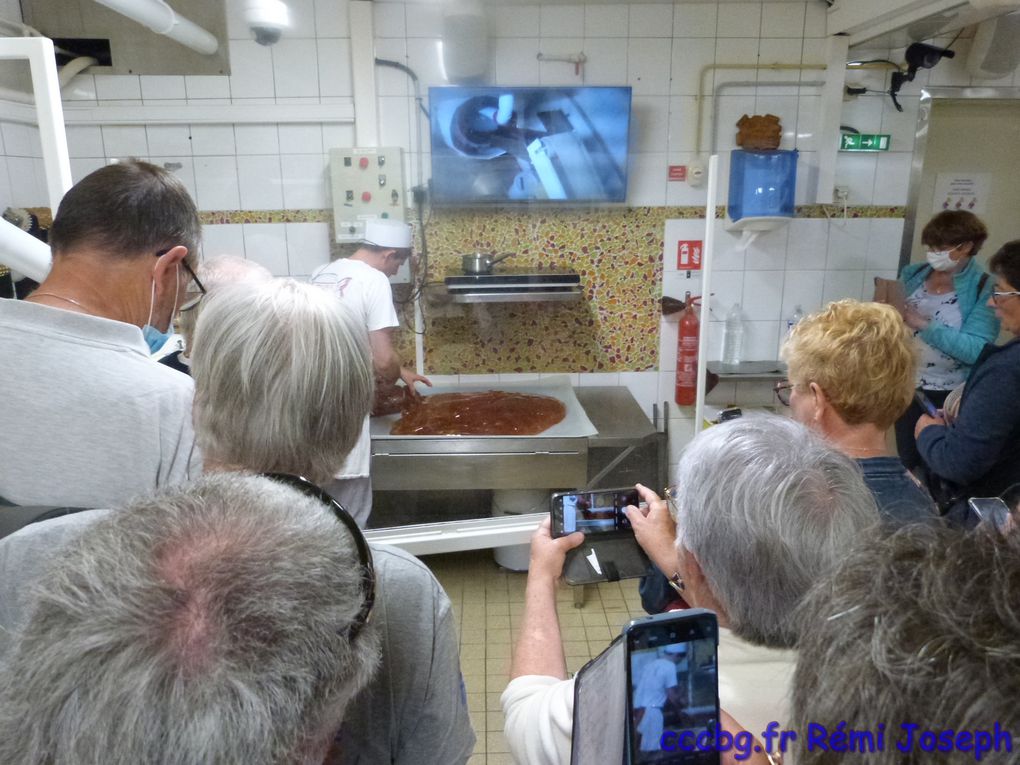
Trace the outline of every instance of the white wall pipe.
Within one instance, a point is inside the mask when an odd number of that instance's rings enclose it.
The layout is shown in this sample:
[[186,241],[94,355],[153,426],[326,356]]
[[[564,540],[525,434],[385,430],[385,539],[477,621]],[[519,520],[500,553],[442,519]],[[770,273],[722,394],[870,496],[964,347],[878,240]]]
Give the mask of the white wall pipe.
[[43,281],[50,270],[51,256],[50,248],[38,239],[6,220],[0,219],[0,263],[39,282]]
[[374,26],[373,3],[366,0],[351,0],[348,10],[349,16],[350,48],[355,116],[355,145],[361,147],[375,147],[379,146],[378,111],[378,103],[375,73]]
[[59,71],[59,87],[62,89],[68,85],[72,79],[89,67],[98,64],[98,60],[92,57],[81,56],[72,60],[63,66]]
[[50,39],[41,37],[0,38],[0,60],[29,59],[37,119],[40,136],[50,209],[55,212],[63,195],[72,183],[60,91],[53,44]]
[[715,242],[716,199],[718,186],[718,155],[713,155],[709,158],[708,169],[707,200],[705,217],[706,223],[702,261],[701,308],[698,349],[697,386],[696,390],[694,435],[696,435],[704,428],[704,411],[707,381],[707,364],[708,342],[711,301],[711,284]]
[[219,47],[218,39],[208,31],[189,20],[176,14],[171,7],[161,0],[95,0],[100,4],[124,16],[201,54],[210,55],[216,53]]
[[846,77],[846,61],[848,50],[848,38],[844,36],[832,36],[827,39],[827,65],[825,75],[825,82],[817,106],[816,135],[816,144],[818,152],[818,182],[815,203],[832,204],[836,173],[836,168],[840,139],[840,128]]

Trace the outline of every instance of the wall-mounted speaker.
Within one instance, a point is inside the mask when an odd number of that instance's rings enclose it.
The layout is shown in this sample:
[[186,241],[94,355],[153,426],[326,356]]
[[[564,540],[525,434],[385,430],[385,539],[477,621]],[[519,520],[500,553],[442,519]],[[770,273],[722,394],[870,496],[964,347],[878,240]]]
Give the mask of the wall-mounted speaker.
[[978,26],[967,62],[967,69],[973,77],[984,79],[999,79],[1011,73],[1020,63],[1020,10],[1008,14],[983,21]]
[[481,8],[449,8],[444,15],[442,33],[443,59],[443,67],[448,82],[460,84],[484,81],[489,67],[489,44],[487,20]]

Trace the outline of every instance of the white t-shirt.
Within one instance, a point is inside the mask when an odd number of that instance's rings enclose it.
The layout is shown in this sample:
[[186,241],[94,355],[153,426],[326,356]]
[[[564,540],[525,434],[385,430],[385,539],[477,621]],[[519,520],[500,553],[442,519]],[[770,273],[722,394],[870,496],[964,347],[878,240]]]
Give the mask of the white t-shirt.
[[[718,676],[720,707],[760,740],[769,721],[777,721],[782,729],[788,729],[790,694],[796,659],[796,651],[755,646],[736,636],[728,629],[719,627]],[[574,679],[560,680],[547,676],[528,675],[512,679],[500,698],[505,718],[505,735],[516,762],[529,765],[566,765],[570,762],[574,693]]]
[[664,658],[654,660],[645,666],[636,686],[633,698],[633,707],[638,708],[656,707],[660,708],[665,705],[667,697],[667,690],[677,686],[677,667],[674,662]]
[[0,393],[3,402],[0,429],[0,495],[19,505],[61,505],[98,508],[122,503],[131,497],[196,477],[201,471],[200,455],[195,447],[191,415],[194,387],[191,378],[153,360],[139,328],[134,325],[30,302],[0,299]]
[[[380,271],[359,260],[346,258],[334,261],[316,270],[311,277],[311,282],[334,294],[364,325],[369,332],[400,326],[392,300],[392,289],[386,276]],[[365,477],[369,475],[371,447],[368,416],[366,417],[358,443],[348,456],[337,478]]]

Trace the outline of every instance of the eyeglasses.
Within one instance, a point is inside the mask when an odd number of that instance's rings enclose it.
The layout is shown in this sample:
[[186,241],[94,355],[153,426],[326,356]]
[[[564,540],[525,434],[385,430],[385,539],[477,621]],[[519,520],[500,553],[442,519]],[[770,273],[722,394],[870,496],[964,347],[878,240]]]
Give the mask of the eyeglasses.
[[791,382],[788,380],[783,380],[774,384],[774,391],[780,403],[786,406],[790,406],[791,391],[796,387],[796,384]]
[[[198,290],[198,294],[184,302],[178,310],[181,312],[189,311],[196,307],[206,295],[208,293],[195,272],[186,260],[182,260],[181,264],[195,286]],[[155,257],[161,257],[167,254],[173,248],[168,248],[155,253]]]
[[998,304],[1007,298],[1016,296],[1020,296],[1020,291],[993,291],[991,295],[993,302]]
[[345,508],[317,485],[301,476],[277,472],[262,472],[261,476],[286,485],[299,491],[307,496],[314,498],[330,508],[337,520],[347,529],[354,541],[362,571],[362,588],[364,595],[362,606],[351,625],[346,630],[349,640],[353,641],[370,620],[375,598],[375,578],[373,561],[371,551],[361,530]]
[[206,296],[207,292],[195,272],[185,259],[180,262],[198,290],[198,294],[184,302],[178,311],[184,312],[194,309],[202,300]]

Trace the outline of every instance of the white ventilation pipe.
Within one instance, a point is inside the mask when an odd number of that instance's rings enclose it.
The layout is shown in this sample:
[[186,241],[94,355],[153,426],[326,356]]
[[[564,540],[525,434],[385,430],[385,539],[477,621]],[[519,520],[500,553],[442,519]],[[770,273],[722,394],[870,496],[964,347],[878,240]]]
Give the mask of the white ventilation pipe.
[[99,64],[98,60],[92,57],[82,57],[75,58],[66,64],[59,70],[58,77],[59,86],[62,91],[70,82],[75,77],[83,71],[91,66]]
[[187,19],[177,15],[163,0],[95,0],[100,4],[146,27],[159,34],[166,36],[191,49],[206,55],[212,55],[218,50],[219,44],[217,38],[206,30]]
[[8,221],[0,218],[0,263],[19,273],[27,276],[38,282],[42,282],[50,270],[51,254],[49,246]]

